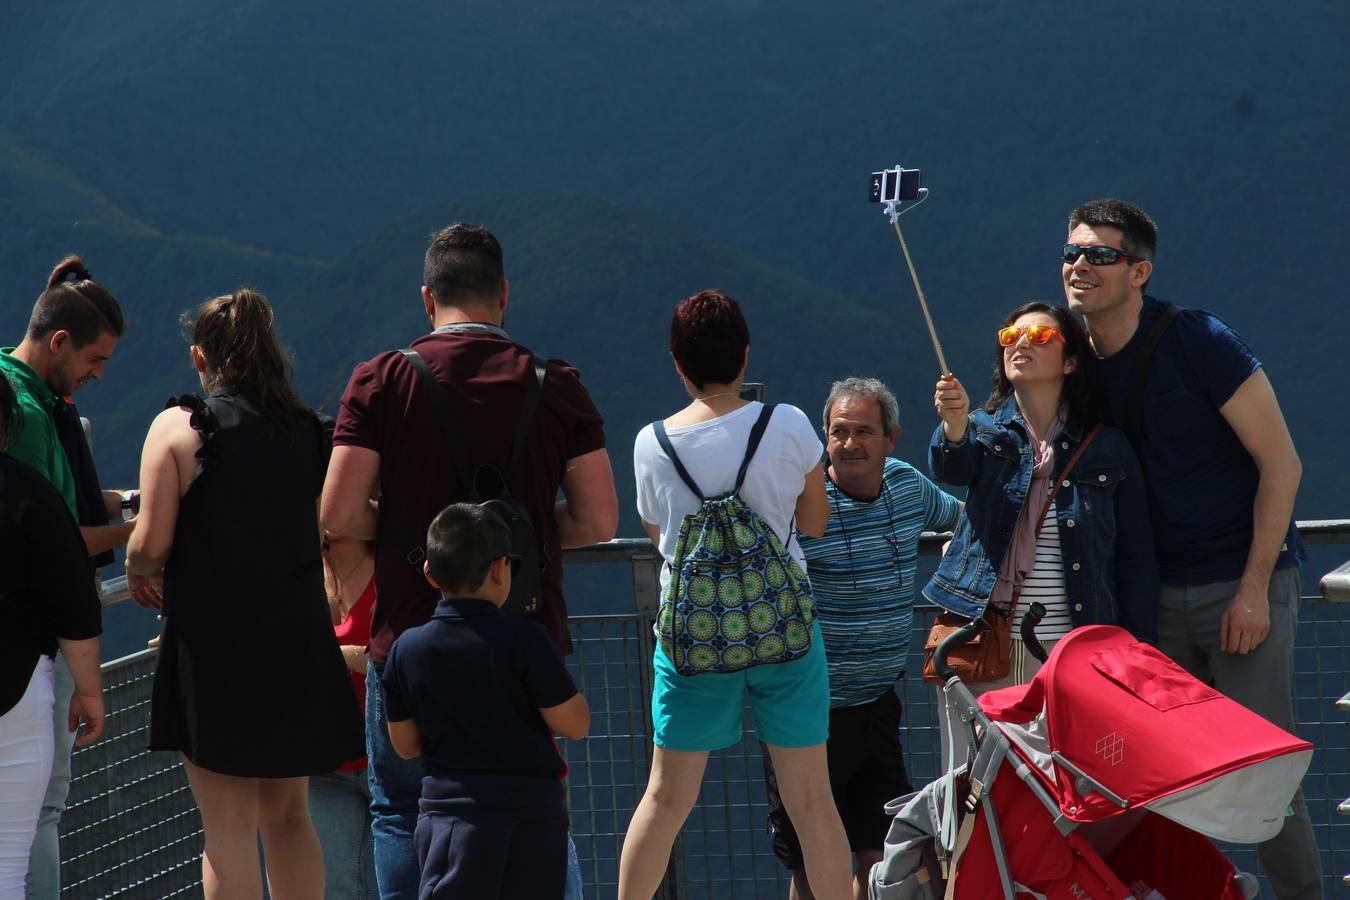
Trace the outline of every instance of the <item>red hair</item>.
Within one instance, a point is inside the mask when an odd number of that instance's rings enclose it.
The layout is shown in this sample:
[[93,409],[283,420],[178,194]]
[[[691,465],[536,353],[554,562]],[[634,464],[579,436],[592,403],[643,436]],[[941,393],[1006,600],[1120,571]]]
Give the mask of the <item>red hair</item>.
[[741,371],[749,341],[748,327],[737,302],[720,290],[711,289],[702,291],[682,301],[675,309],[671,325],[670,352],[687,378],[701,391],[707,383],[730,384]]

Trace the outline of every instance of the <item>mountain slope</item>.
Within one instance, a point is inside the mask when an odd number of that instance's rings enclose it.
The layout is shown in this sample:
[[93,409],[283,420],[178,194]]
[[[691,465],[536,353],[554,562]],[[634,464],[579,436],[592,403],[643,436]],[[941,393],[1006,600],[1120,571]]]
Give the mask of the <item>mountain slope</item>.
[[[863,175],[895,161],[923,167],[932,198],[902,221],[953,368],[978,383],[991,357],[988,336],[1005,310],[1031,297],[1059,297],[1057,254],[1067,210],[1090,196],[1123,195],[1143,203],[1163,227],[1154,291],[1171,301],[1216,309],[1248,337],[1275,382],[1307,465],[1301,514],[1328,515],[1350,508],[1350,477],[1321,425],[1326,394],[1350,377],[1339,343],[1350,324],[1332,239],[1350,225],[1347,115],[1350,6],[1326,0],[1199,6],[1144,0],[1104,23],[1067,0],[917,4],[713,2],[633,4],[602,0],[550,6],[512,0],[343,8],[315,0],[120,4],[55,0],[0,7],[0,274],[10,333],[49,263],[68,249],[96,250],[95,273],[121,275],[149,316],[126,344],[154,331],[144,359],[176,367],[180,347],[168,313],[241,280],[263,285],[299,314],[282,320],[320,399],[342,378],[346,343],[324,335],[326,292],[365,294],[343,314],[349,332],[395,338],[415,331],[417,262],[405,234],[354,267],[349,251],[432,198],[501,194],[517,219],[546,221],[556,234],[507,248],[525,266],[571,229],[558,189],[611,198],[632,214],[654,217],[718,248],[848,303],[864,302],[912,331],[920,321],[893,236],[878,210],[860,200]],[[602,245],[636,258],[609,274],[590,255],[546,271],[548,284],[610,278],[593,293],[642,294],[658,266],[638,240]],[[906,409],[906,442],[926,432],[933,365],[922,341],[905,344],[894,368]],[[409,298],[406,325],[389,332],[380,291]],[[567,321],[541,336],[589,350],[586,326]],[[850,361],[848,334],[820,366],[826,373]],[[508,206],[484,204],[481,218],[496,229]],[[666,311],[639,307],[649,316],[657,344]],[[661,281],[670,301],[697,285]],[[593,239],[607,234],[598,220],[579,229]],[[640,383],[649,389],[668,382],[655,370]],[[339,284],[325,274],[328,259],[344,274]],[[329,352],[306,358],[310,340]],[[608,315],[638,315],[620,303]]]
[[[722,287],[741,302],[752,331],[749,378],[767,383],[769,399],[797,404],[815,419],[832,380],[851,374],[878,374],[899,385],[931,382],[937,368],[923,333],[889,304],[851,297],[762,263],[662,217],[602,198],[572,193],[485,196],[430,205],[383,228],[302,292],[322,308],[295,346],[306,396],[324,396],[362,359],[409,342],[427,330],[419,293],[422,258],[429,233],[456,220],[488,223],[503,244],[511,290],[506,324],[513,337],[541,354],[566,358],[578,367],[605,417],[609,449],[620,485],[627,533],[637,530],[632,516],[631,443],[641,426],[688,403],[668,358],[669,317],[679,299],[706,287]],[[928,435],[927,421],[915,423],[915,438]]]

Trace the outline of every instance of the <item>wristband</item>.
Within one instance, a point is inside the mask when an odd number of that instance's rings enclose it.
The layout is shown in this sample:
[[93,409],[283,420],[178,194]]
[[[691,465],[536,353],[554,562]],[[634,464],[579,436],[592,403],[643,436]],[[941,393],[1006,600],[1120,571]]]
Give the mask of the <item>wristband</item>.
[[129,511],[132,517],[138,515],[140,506],[140,494],[139,490],[128,490],[120,493],[121,500],[120,505],[124,519],[128,518],[127,513]]

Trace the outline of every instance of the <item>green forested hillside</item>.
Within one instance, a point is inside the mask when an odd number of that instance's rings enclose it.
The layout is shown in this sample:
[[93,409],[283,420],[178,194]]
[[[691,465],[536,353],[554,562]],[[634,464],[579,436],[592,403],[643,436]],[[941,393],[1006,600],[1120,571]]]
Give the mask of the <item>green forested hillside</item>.
[[426,329],[418,288],[426,236],[450,220],[488,221],[505,246],[511,287],[507,326],[514,337],[546,355],[565,357],[578,366],[607,419],[611,447],[625,499],[632,499],[628,449],[640,426],[686,402],[667,354],[670,315],[676,300],[702,287],[722,286],[741,301],[752,327],[751,378],[769,383],[773,398],[796,403],[814,414],[832,379],[850,373],[890,370],[893,379],[926,378],[935,366],[907,307],[855,298],[758,261],[658,215],[588,195],[550,192],[531,196],[501,195],[431,205],[390,225],[303,289],[306,305],[322,304],[324,320],[308,323],[303,339],[289,326],[309,396],[325,396],[359,359],[407,342]]
[[125,309],[127,329],[103,383],[87,386],[75,398],[83,413],[94,419],[96,453],[102,472],[119,483],[133,483],[145,429],[171,393],[194,389],[197,383],[188,363],[178,315],[196,302],[244,283],[274,284],[285,289],[300,283],[325,264],[271,254],[215,237],[164,234],[125,213],[102,194],[0,134],[0,189],[5,193],[0,212],[0,344],[13,345],[21,339],[31,306],[43,287],[52,265],[67,252],[82,253],[94,276],[109,285]]
[[1059,297],[1057,251],[1069,207],[1092,196],[1122,194],[1148,207],[1163,229],[1154,292],[1183,304],[1217,309],[1243,332],[1269,368],[1306,463],[1300,516],[1344,515],[1350,508],[1350,478],[1321,418],[1350,375],[1340,343],[1350,324],[1336,241],[1347,228],[1350,6],[1329,0],[1201,5],[1144,0],[1109,16],[1063,0],[875,4],[800,0],[631,4],[608,0],[546,5],[509,0],[338,7],[313,0],[127,4],[57,0],[0,6],[0,338],[14,342],[50,263],[77,249],[126,304],[131,326],[106,380],[77,397],[96,422],[99,461],[112,478],[131,479],[143,428],[167,394],[192,386],[175,317],[196,301],[247,282],[272,295],[307,398],[321,403],[358,359],[418,334],[420,254],[428,232],[456,218],[482,220],[504,237],[513,287],[510,329],[525,342],[577,362],[607,413],[625,495],[627,445],[635,428],[680,400],[662,350],[669,306],[691,291],[716,283],[746,301],[755,337],[751,374],[812,411],[829,379],[851,371],[876,372],[894,383],[905,407],[901,454],[916,457],[930,428],[933,362],[893,236],[878,210],[861,200],[865,174],[896,161],[923,167],[932,199],[902,220],[952,363],[968,383],[986,377],[990,332],[1003,311],[1032,296]]

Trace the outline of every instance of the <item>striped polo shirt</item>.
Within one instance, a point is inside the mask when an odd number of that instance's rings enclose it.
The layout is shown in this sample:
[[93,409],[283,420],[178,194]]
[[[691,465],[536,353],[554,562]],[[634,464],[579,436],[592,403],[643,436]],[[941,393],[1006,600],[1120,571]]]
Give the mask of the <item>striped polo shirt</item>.
[[798,534],[805,554],[827,656],[832,707],[856,706],[874,701],[892,686],[903,670],[909,650],[919,535],[925,530],[944,531],[952,529],[959,515],[959,502],[905,462],[888,457],[884,470],[881,494],[872,501],[856,501],[827,480],[830,517],[826,532],[820,539]]

